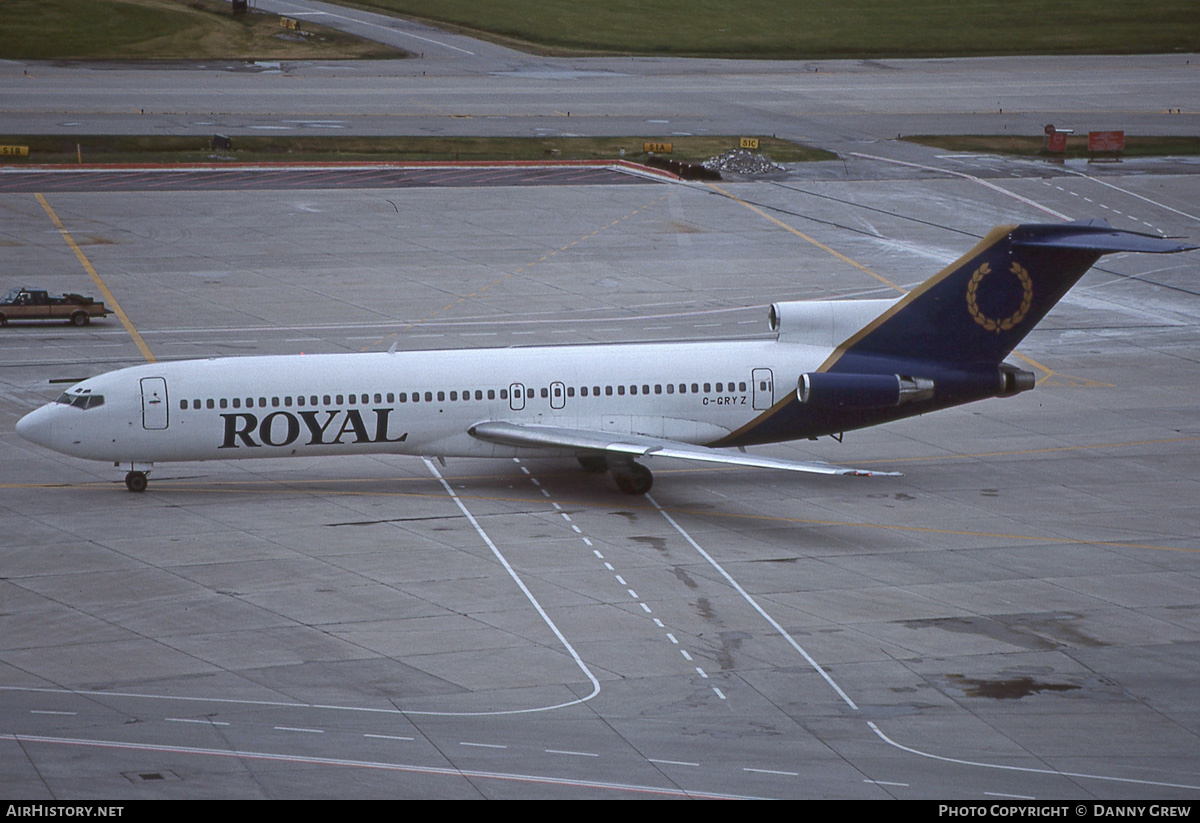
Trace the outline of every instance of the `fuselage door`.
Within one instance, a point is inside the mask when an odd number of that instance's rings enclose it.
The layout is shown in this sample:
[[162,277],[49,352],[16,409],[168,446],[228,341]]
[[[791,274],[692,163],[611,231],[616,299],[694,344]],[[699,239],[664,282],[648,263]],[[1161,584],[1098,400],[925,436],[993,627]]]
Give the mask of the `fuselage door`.
[[515,383],[510,385],[509,391],[510,399],[510,408],[515,411],[523,410],[525,405],[525,393],[523,384]]
[[160,377],[147,377],[140,380],[142,399],[143,427],[148,430],[162,430],[168,428],[169,416],[169,408],[166,383],[165,379]]
[[770,409],[774,404],[773,377],[771,369],[765,368],[752,369],[752,379],[753,409],[758,410]]
[[566,392],[564,383],[560,382],[553,382],[550,387],[550,405],[552,409],[561,410],[565,407]]

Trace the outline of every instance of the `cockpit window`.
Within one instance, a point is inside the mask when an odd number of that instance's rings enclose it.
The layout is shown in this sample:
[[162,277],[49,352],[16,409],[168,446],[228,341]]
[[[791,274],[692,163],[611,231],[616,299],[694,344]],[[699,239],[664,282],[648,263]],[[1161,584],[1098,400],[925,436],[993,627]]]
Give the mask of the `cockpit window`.
[[55,402],[68,405],[85,410],[98,407],[104,405],[104,399],[103,395],[89,394],[72,394],[68,392],[61,395]]

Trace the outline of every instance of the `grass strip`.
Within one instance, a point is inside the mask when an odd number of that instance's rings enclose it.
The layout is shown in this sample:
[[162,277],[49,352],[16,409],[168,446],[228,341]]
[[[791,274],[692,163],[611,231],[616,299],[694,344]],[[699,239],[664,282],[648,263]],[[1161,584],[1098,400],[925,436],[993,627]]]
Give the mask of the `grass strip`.
[[[0,157],[1,165],[84,163],[168,163],[318,161],[492,161],[570,159],[627,159],[635,162],[645,160],[644,142],[671,142],[673,150],[668,157],[686,162],[700,162],[739,145],[739,137],[720,136],[680,137],[390,137],[256,135],[231,137],[233,150],[224,153],[213,149],[211,136],[29,135],[0,135],[0,144],[29,146],[29,157]],[[759,150],[778,162],[795,162],[836,159],[833,153],[772,137],[762,137]]]

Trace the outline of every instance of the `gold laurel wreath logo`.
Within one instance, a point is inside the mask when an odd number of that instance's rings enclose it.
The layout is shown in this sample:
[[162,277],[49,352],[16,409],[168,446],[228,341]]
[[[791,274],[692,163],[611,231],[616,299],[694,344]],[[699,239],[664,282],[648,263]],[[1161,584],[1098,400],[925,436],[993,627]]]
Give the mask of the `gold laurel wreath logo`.
[[975,322],[988,331],[1000,332],[1010,330],[1022,321],[1031,307],[1033,292],[1032,280],[1026,269],[1014,261],[1008,270],[1019,279],[1023,289],[1022,301],[1016,312],[1006,318],[1000,319],[987,317],[978,307],[977,298],[977,291],[984,278],[991,273],[991,267],[986,263],[981,264],[974,272],[967,286],[966,299],[968,310]]

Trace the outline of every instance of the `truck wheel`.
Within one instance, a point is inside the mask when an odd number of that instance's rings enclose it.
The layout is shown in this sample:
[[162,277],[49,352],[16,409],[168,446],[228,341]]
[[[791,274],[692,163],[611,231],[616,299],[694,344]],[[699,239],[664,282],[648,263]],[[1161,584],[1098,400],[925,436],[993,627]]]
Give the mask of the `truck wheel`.
[[4,326],[7,325],[7,318],[4,314],[0,313],[0,326]]
[[81,327],[89,324],[91,318],[84,312],[74,312],[70,318],[70,322],[77,327]]

